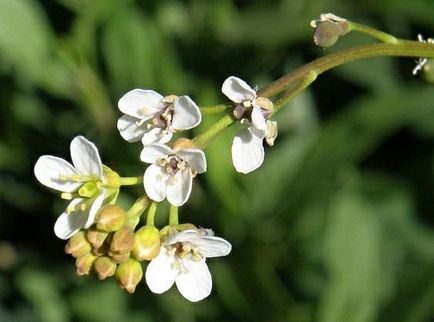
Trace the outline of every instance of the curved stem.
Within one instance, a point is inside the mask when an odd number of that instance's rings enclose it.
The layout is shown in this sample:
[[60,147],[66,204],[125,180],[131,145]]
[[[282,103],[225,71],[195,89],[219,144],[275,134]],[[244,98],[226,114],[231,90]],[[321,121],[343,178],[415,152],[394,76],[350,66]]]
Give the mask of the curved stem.
[[205,149],[212,140],[213,139],[223,130],[231,125],[235,120],[235,119],[231,113],[224,116],[218,121],[210,128],[206,131],[200,134],[194,138],[192,140],[195,145],[202,149]]
[[155,202],[152,202],[148,209],[146,221],[146,225],[153,226],[154,226],[154,222],[156,211],[158,207],[158,203],[154,201]]
[[400,40],[392,35],[389,34],[368,26],[358,23],[346,20],[346,22],[349,28],[349,31],[354,31],[366,34],[371,37],[381,41],[385,43],[394,44],[398,43],[401,41]]
[[178,215],[178,207],[171,205],[170,204],[169,222],[169,226],[175,226],[179,224]]
[[203,115],[220,113],[231,107],[230,105],[220,104],[218,105],[206,107],[201,107],[200,110],[202,114]]
[[120,180],[120,184],[121,186],[136,185],[141,184],[143,181],[143,176],[138,176],[136,177],[121,177]]
[[363,45],[339,51],[319,58],[309,63],[302,66],[290,73],[273,82],[259,91],[258,96],[271,97],[285,90],[295,82],[306,77],[306,75],[313,71],[318,75],[330,69],[343,64],[357,60],[379,56],[393,56],[416,57],[421,57],[434,58],[434,44],[423,43],[416,41],[411,41],[401,40],[396,44],[387,44],[383,43],[377,44]]

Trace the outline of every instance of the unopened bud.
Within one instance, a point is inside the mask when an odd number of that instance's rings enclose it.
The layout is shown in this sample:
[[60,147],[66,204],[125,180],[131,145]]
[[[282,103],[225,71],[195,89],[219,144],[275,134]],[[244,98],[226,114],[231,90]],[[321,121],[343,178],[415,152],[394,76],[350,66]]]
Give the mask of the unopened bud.
[[274,110],[273,102],[269,99],[265,97],[257,97],[255,101],[257,105],[261,107],[263,109],[268,111],[273,112]]
[[86,238],[85,235],[84,231],[79,231],[79,232],[72,236],[68,241],[68,242],[65,247],[65,251],[66,253],[71,255],[76,258],[84,255],[90,252],[92,248],[91,245]]
[[324,21],[317,26],[313,37],[315,44],[321,47],[326,48],[330,47],[336,43],[339,37],[345,34],[345,27],[341,23],[337,23],[329,21]]
[[429,82],[434,83],[434,59],[428,59],[426,63],[424,64],[423,69],[423,75],[426,81],[427,80]]
[[98,247],[95,247],[92,249],[92,253],[97,256],[99,256],[107,254],[109,250],[109,245],[105,243],[104,244]]
[[137,260],[133,259],[129,259],[129,260],[121,264],[119,264],[116,270],[116,275],[118,282],[119,286],[125,290],[130,293],[134,293],[136,287],[142,278],[143,272],[141,265]]
[[173,149],[175,152],[186,148],[195,148],[196,146],[192,141],[186,138],[180,138],[176,140],[173,145]]
[[99,280],[103,280],[114,275],[116,270],[117,265],[108,257],[104,256],[101,256],[96,259],[94,264],[94,268],[96,273]]
[[278,132],[278,126],[276,121],[267,120],[266,123],[267,126],[265,140],[266,138],[266,141],[269,146],[273,146],[274,144],[275,139],[277,138]]
[[84,254],[86,255],[81,256],[76,259],[76,273],[81,276],[84,275],[89,275],[93,267],[93,265],[97,257],[91,253]]
[[87,232],[86,237],[87,239],[91,244],[94,248],[98,248],[98,247],[102,246],[108,235],[108,233],[106,232],[100,231],[96,229],[91,229]]
[[152,226],[142,226],[135,234],[135,242],[133,247],[132,252],[136,259],[141,260],[146,260],[150,261],[158,255],[160,250],[160,235],[159,231],[156,227]]
[[109,232],[113,232],[119,230],[124,224],[127,218],[127,214],[123,209],[116,205],[107,205],[101,209],[98,215],[97,224],[97,229],[102,231]]
[[130,252],[124,253],[110,252],[109,250],[109,255],[116,264],[120,264],[125,262],[130,259],[131,255],[131,253]]
[[119,230],[114,233],[110,245],[110,249],[112,252],[125,253],[130,252],[132,249],[134,245],[134,231],[128,227],[124,226]]

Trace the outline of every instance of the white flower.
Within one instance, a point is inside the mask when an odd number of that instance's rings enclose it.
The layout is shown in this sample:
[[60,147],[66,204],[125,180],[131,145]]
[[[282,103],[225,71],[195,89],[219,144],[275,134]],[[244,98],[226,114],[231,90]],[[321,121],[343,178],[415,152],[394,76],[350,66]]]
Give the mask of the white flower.
[[103,166],[97,149],[95,145],[82,136],[77,136],[71,141],[70,148],[71,157],[73,165],[61,158],[48,155],[41,156],[37,161],[34,168],[34,173],[39,182],[48,187],[62,192],[61,196],[65,199],[71,200],[65,211],[60,215],[55,224],[54,229],[56,236],[62,239],[68,239],[82,228],[86,228],[93,224],[97,213],[105,199],[112,197],[116,195],[119,187],[117,179],[118,175],[107,167]]
[[222,86],[222,92],[231,100],[237,104],[233,112],[234,116],[238,119],[240,119],[242,124],[247,124],[248,127],[240,131],[234,138],[232,146],[232,157],[233,163],[237,171],[243,173],[248,173],[256,169],[263,163],[264,157],[264,150],[263,143],[264,137],[269,145],[273,145],[274,141],[277,136],[277,123],[266,119],[273,111],[273,105],[271,101],[266,98],[261,97],[257,97],[256,91],[249,86],[246,82],[236,77],[232,76],[225,80]]
[[201,114],[198,106],[187,96],[182,96],[178,97],[174,95],[164,97],[152,90],[134,89],[122,96],[118,103],[119,110],[125,114],[118,120],[117,127],[122,137],[129,142],[142,141],[144,145],[154,143],[165,143],[169,141],[175,131],[186,130],[193,128],[201,122]]
[[188,300],[192,302],[196,302],[205,298],[211,293],[212,285],[212,280],[210,272],[206,263],[206,258],[224,256],[228,255],[231,250],[231,244],[225,240],[221,238],[213,236],[213,231],[206,229],[177,231],[172,229],[168,237],[162,244],[159,255],[150,262],[147,268],[145,276],[147,284],[151,291],[158,294],[164,293],[175,283],[180,293]]
[[181,206],[186,202],[191,192],[193,177],[198,173],[202,173],[206,171],[206,160],[204,152],[200,149],[187,147],[172,149],[165,145],[154,143],[156,144],[145,145],[141,153],[140,157],[143,162],[152,164],[146,170],[144,176],[144,187],[147,194],[152,200],[159,202],[167,197],[168,201],[175,206]]

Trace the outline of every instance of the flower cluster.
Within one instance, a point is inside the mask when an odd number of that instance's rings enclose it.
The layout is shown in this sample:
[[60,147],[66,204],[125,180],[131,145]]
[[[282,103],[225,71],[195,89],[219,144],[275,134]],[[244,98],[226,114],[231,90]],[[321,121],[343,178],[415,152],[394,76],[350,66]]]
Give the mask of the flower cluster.
[[[70,145],[72,164],[58,157],[47,155],[41,156],[35,164],[34,173],[39,182],[60,192],[63,199],[69,200],[69,204],[56,221],[54,231],[57,237],[67,240],[65,251],[76,259],[76,270],[78,275],[96,274],[100,280],[115,276],[120,286],[132,294],[144,275],[143,264],[149,261],[145,273],[145,280],[150,290],[155,293],[164,293],[174,284],[185,298],[193,302],[200,301],[210,294],[212,286],[211,275],[206,263],[206,258],[224,256],[231,252],[231,244],[217,236],[209,229],[198,228],[192,224],[178,224],[178,208],[187,202],[192,191],[193,177],[207,171],[205,152],[191,140],[184,137],[171,141],[179,132],[192,129],[201,122],[202,116],[199,106],[188,96],[163,96],[151,90],[134,89],[122,96],[118,103],[119,110],[123,113],[116,125],[122,137],[129,142],[142,141],[140,160],[149,165],[141,177],[122,177],[102,163],[98,150],[94,144],[82,136],[75,137]],[[232,159],[237,172],[247,173],[257,169],[264,160],[263,140],[272,146],[277,135],[277,124],[267,119],[273,112],[272,101],[257,95],[255,90],[238,77],[230,77],[223,82],[222,91],[233,103],[233,117],[245,127],[235,136],[232,146]],[[121,186],[139,184],[143,181],[145,194],[126,212],[116,204]],[[154,217],[159,204],[165,200],[171,205],[169,224],[160,230],[154,224]],[[139,227],[140,218],[146,211],[146,225]]]

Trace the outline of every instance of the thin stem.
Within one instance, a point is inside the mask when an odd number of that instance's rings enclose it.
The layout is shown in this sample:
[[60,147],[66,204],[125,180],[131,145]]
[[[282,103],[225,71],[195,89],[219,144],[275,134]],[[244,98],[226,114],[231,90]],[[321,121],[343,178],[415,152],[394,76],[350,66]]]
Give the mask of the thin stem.
[[305,78],[300,81],[295,87],[290,90],[281,98],[277,100],[274,104],[274,111],[273,113],[277,112],[281,107],[291,100],[307,87],[313,82],[315,81],[317,77],[316,73],[312,71],[311,73],[307,74]]
[[220,113],[231,107],[230,105],[220,104],[218,105],[206,107],[201,107],[200,110],[202,114],[202,115],[215,114]]
[[396,44],[400,42],[400,40],[392,35],[386,33],[371,27],[365,25],[350,21],[346,20],[346,22],[349,28],[349,31],[354,31],[366,34],[373,38],[374,38],[381,41],[385,43],[394,44]]
[[176,206],[170,205],[169,221],[169,225],[171,226],[175,226],[179,224],[178,217],[178,207]]
[[121,186],[136,185],[141,184],[143,181],[143,176],[138,176],[136,177],[121,177],[120,180],[120,184]]
[[156,202],[152,202],[149,207],[147,214],[146,223],[146,225],[153,226],[154,226],[154,222],[156,211],[158,207],[158,203]]
[[208,130],[197,136],[192,140],[195,145],[202,149],[205,149],[212,140],[213,139],[223,130],[230,126],[235,120],[235,118],[231,115],[233,114],[228,114],[224,116],[218,121],[210,128]]
[[271,97],[285,90],[294,83],[304,78],[313,71],[318,75],[330,69],[343,64],[357,60],[379,56],[392,56],[419,57],[434,58],[434,44],[424,43],[416,41],[411,41],[401,40],[396,44],[386,44],[382,43],[378,44],[363,45],[339,51],[319,58],[298,68],[290,73],[273,82],[259,91],[257,95],[265,97]]
[[140,218],[144,211],[145,211],[149,204],[149,198],[145,195],[136,200],[136,201],[127,212],[127,221],[126,225],[133,229],[136,227],[140,220]]

